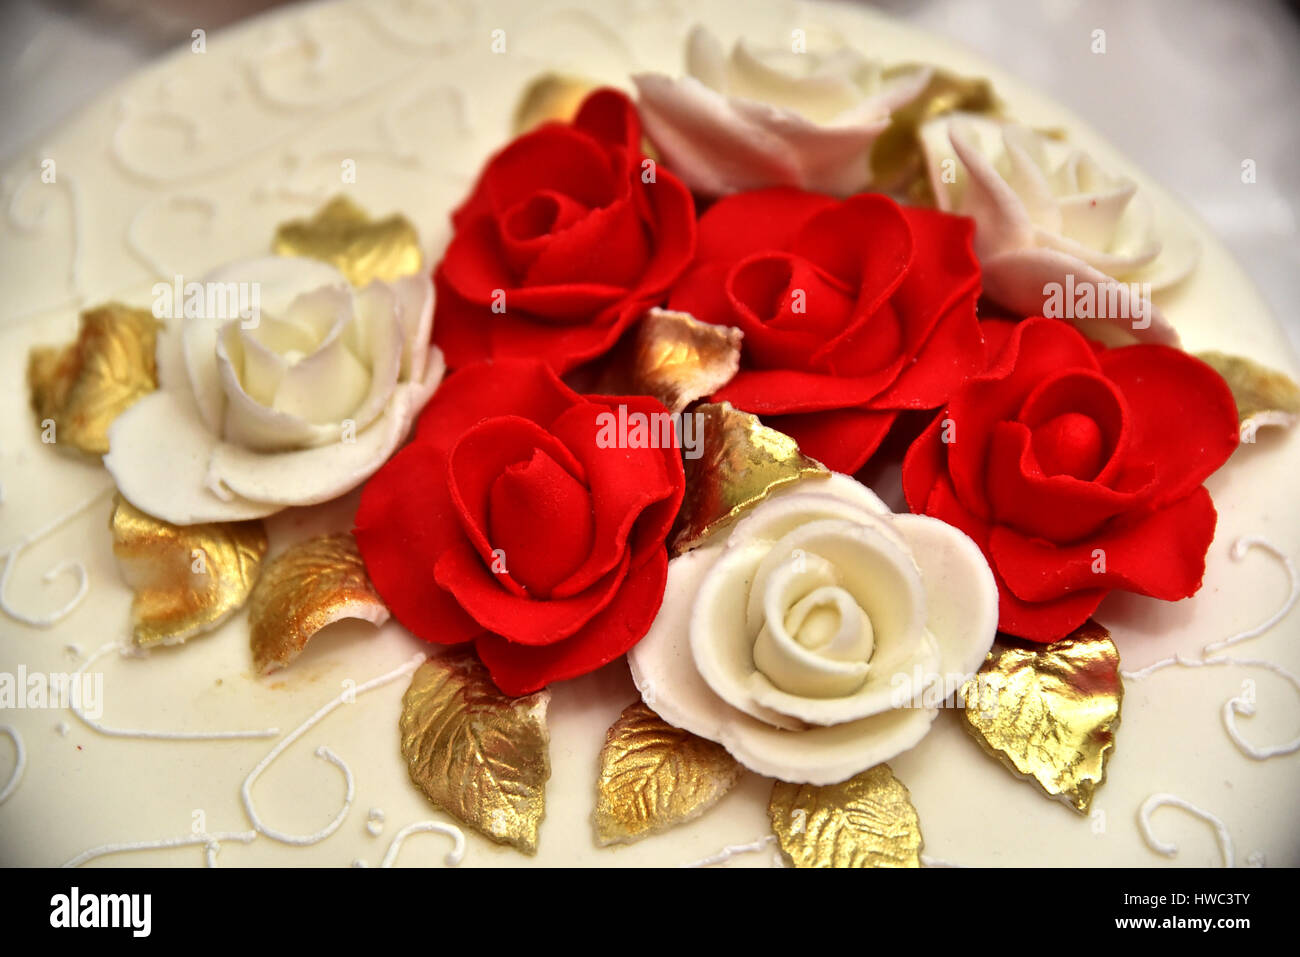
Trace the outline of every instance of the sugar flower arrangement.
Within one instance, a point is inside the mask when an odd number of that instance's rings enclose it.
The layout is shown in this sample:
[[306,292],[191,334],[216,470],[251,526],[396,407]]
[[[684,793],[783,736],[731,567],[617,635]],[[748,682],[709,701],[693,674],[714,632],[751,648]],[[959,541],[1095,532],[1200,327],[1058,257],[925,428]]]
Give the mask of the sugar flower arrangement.
[[[611,88],[590,89],[575,110],[531,121],[488,159],[451,221],[452,238],[430,268],[409,225],[398,217],[376,226],[347,202],[280,231],[275,255],[222,267],[209,281],[257,283],[258,316],[153,318],[125,307],[86,322],[80,341],[62,354],[33,354],[29,372],[37,414],[75,419],[94,407],[110,425],[83,448],[102,457],[122,497],[113,526],[189,542],[240,530],[232,569],[215,569],[201,600],[221,606],[196,624],[136,608],[135,630],[176,642],[220,622],[251,596],[251,640],[259,670],[286,666],[319,626],[343,616],[395,620],[417,638],[441,647],[415,677],[403,717],[403,750],[431,801],[446,803],[415,771],[428,688],[461,682],[488,711],[543,707],[547,688],[626,657],[649,720],[777,782],[824,787],[860,780],[924,739],[945,703],[964,700],[998,640],[1033,649],[1064,641],[1114,649],[1088,620],[1112,590],[1177,601],[1199,590],[1217,517],[1204,482],[1238,446],[1238,409],[1228,382],[1207,363],[1178,349],[1176,330],[1150,297],[1195,269],[1195,242],[1159,221],[1139,186],[1074,149],[1009,121],[992,100],[977,113],[953,113],[970,82],[925,65],[887,68],[854,50],[771,52],[739,40],[730,53],[700,29],[685,49],[686,76],[633,76],[637,99]],[[267,544],[255,521],[289,507],[326,502],[360,487],[352,535],[292,548],[258,573]],[[1050,284],[1089,283],[1108,334],[1044,308]],[[93,371],[106,343],[138,364],[138,389],[126,398],[97,389]],[[336,584],[315,591],[316,625],[275,618],[308,572]],[[897,511],[857,479],[902,465]],[[495,839],[530,846],[463,808],[451,810]],[[166,578],[150,557],[134,554],[133,580]],[[876,177],[883,149],[908,181]]]

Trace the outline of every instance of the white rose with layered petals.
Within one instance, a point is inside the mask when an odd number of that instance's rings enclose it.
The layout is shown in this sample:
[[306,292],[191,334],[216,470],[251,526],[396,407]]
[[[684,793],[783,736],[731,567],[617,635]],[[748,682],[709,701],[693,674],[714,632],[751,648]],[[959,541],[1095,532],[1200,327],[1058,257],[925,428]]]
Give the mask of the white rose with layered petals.
[[881,65],[846,48],[829,54],[773,50],[755,51],[741,39],[727,57],[717,39],[701,27],[694,28],[688,40],[685,78],[646,73],[632,77],[639,92],[639,108],[647,134],[667,164],[693,191],[710,196],[774,186],[790,186],[842,196],[861,190],[869,182],[869,153],[875,141],[888,125],[891,112],[918,96],[929,81],[930,70],[919,69],[892,80],[883,80]]
[[978,547],[960,531],[929,516],[894,514],[871,491],[847,476],[835,474],[826,479],[809,479],[760,503],[724,537],[672,560],[662,608],[649,633],[628,653],[632,674],[646,704],[670,723],[721,744],[751,770],[789,782],[826,784],[842,781],[915,746],[927,733],[944,698],[980,666],[992,644],[997,626],[998,594],[995,580]]
[[440,350],[430,344],[434,292],[428,275],[419,274],[354,290],[340,272],[324,263],[309,259],[270,257],[230,265],[207,277],[204,286],[245,283],[258,291],[258,315],[224,320],[195,317],[168,319],[156,345],[160,389],[135,403],[111,424],[105,463],[123,496],[140,510],[174,524],[243,520],[266,516],[289,506],[320,503],[344,494],[372,474],[404,440],[415,416],[441,380],[445,368]]
[[1190,229],[1169,214],[1162,223],[1150,198],[1129,178],[1109,172],[1087,154],[1026,127],[962,113],[934,119],[922,126],[921,136],[932,188],[940,210],[970,216],[976,220],[975,247],[982,264],[985,295],[1022,315],[1044,315],[1048,284],[1088,292],[1096,300],[1090,308],[1080,309],[1078,319],[1102,319],[1139,339],[1177,345],[1177,334],[1148,295],[1175,284],[1191,272],[1199,258],[1199,246]]

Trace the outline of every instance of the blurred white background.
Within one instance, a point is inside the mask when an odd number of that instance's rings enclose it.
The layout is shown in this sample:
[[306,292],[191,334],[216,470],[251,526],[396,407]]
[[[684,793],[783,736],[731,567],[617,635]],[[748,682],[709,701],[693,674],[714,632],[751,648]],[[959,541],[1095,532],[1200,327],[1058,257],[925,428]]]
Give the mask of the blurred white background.
[[[1200,214],[1242,263],[1300,348],[1300,6],[1276,0],[875,0],[874,6],[968,45],[1075,110]],[[6,0],[0,19],[0,161],[7,161],[132,71],[188,38],[195,25],[213,30],[276,3],[261,0]],[[1093,29],[1106,30],[1107,52],[1099,56],[1089,50]],[[1256,160],[1257,183],[1242,185],[1240,171],[1243,159]]]

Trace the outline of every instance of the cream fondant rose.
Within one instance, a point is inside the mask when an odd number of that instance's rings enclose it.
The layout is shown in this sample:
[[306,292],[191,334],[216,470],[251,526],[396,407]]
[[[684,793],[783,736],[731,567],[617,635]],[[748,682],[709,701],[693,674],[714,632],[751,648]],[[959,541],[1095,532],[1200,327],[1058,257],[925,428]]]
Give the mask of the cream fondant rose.
[[716,37],[697,26],[689,36],[686,55],[687,76],[675,79],[658,73],[634,76],[645,130],[669,167],[694,191],[710,196],[781,185],[845,196],[868,184],[870,148],[888,124],[891,111],[917,97],[929,80],[929,70],[919,69],[885,81],[880,65],[847,48],[826,54],[788,50],[755,50],[741,39],[727,57]]
[[251,291],[256,308],[236,318],[214,319],[192,308],[186,318],[168,318],[157,342],[158,390],[135,403],[111,424],[105,462],[123,496],[143,512],[176,524],[252,519],[289,507],[324,502],[351,490],[377,469],[406,437],[414,417],[440,381],[444,370],[441,352],[430,344],[433,292],[428,276],[420,274],[354,289],[334,267],[311,259],[271,257],[232,264],[205,278],[203,290]]
[[633,676],[646,704],[670,723],[720,743],[751,770],[786,781],[819,784],[839,782],[915,746],[928,731],[945,697],[981,665],[996,633],[998,600],[995,579],[976,545],[956,528],[925,516],[891,513],[878,497],[848,476],[834,474],[776,493],[754,508],[723,540],[710,542],[671,561],[662,609],[648,635],[628,654]]
[[972,115],[938,117],[921,128],[931,186],[940,210],[972,216],[976,222],[975,247],[983,268],[984,293],[991,299],[1025,316],[1039,315],[1076,320],[1102,319],[1141,340],[1177,344],[1177,333],[1150,300],[1150,295],[1183,279],[1196,265],[1200,248],[1188,229],[1176,223],[1160,224],[1154,204],[1132,179],[1109,172],[1086,153],[1027,128]]

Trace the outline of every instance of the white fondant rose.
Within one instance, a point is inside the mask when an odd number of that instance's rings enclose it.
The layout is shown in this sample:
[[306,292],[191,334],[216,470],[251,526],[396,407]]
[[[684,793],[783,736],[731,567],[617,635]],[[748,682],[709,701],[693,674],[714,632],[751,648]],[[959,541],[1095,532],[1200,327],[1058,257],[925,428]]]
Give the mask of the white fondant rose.
[[1177,334],[1150,300],[1150,294],[1180,281],[1195,267],[1200,248],[1188,230],[1170,225],[1161,229],[1153,204],[1131,179],[1106,171],[1088,154],[1022,126],[965,114],[937,118],[922,126],[922,137],[931,185],[940,210],[971,216],[976,220],[975,247],[982,264],[985,295],[1020,314],[1084,320],[1103,319],[1142,340],[1177,344]]
[[809,479],[760,503],[725,536],[671,561],[663,605],[649,633],[629,654],[632,675],[647,705],[672,724],[720,743],[751,770],[786,781],[820,784],[839,782],[915,746],[928,731],[945,696],[981,665],[996,633],[998,596],[994,578],[978,547],[959,530],[930,517],[892,513],[876,495],[849,477],[835,473],[826,479]]
[[669,167],[695,192],[711,195],[785,185],[842,196],[861,190],[869,181],[869,155],[872,145],[888,124],[891,112],[915,98],[929,81],[930,71],[921,68],[886,82],[880,65],[847,48],[827,54],[789,50],[754,50],[741,39],[727,57],[716,37],[697,26],[688,38],[685,78],[646,73],[632,77],[639,91],[639,108],[647,133]]
[[415,416],[445,372],[441,352],[430,343],[434,289],[426,274],[354,289],[334,267],[314,260],[273,256],[230,265],[205,278],[204,289],[256,289],[257,315],[223,320],[194,316],[166,320],[156,348],[160,388],[131,406],[109,428],[110,452],[103,459],[124,497],[141,510],[177,525],[264,517],[286,507],[324,502],[351,490],[375,471],[403,441]]

